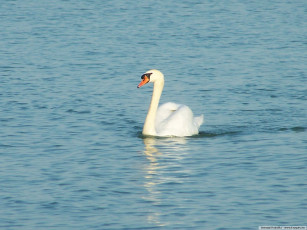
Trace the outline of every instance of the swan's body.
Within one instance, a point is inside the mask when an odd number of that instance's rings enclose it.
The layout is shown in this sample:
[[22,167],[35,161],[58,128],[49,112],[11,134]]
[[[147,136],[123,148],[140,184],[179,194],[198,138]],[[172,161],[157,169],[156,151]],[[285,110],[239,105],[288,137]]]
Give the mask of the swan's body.
[[161,96],[164,84],[164,75],[160,71],[156,70],[150,70],[142,75],[142,82],[138,86],[138,88],[149,82],[154,82],[154,87],[151,102],[148,111],[147,117],[146,117],[143,129],[143,135],[160,136],[190,136],[198,134],[200,125],[203,123],[203,115],[196,117],[193,116],[193,113],[189,107],[185,105],[176,104],[171,102],[166,103],[162,105],[158,108],[160,97]]

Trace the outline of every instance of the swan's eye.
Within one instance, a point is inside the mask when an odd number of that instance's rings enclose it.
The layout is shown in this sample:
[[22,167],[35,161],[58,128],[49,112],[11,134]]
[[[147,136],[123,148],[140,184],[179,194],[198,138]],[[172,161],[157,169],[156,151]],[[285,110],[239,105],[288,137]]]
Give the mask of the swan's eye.
[[141,77],[141,79],[144,79],[146,76],[149,80],[150,79],[150,75],[153,73],[145,73],[147,74],[143,74]]
[[150,75],[153,73],[145,73],[147,74],[143,74],[141,77],[141,79],[144,79],[146,76],[149,80],[150,79]]

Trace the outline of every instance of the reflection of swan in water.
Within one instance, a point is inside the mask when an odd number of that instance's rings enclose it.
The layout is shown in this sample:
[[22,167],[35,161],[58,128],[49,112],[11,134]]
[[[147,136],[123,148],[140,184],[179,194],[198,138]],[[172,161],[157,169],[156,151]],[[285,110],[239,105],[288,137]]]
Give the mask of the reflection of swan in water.
[[[157,156],[162,154],[155,146],[156,142],[155,138],[148,137],[143,139],[145,146],[145,148],[144,153],[149,161],[149,163],[146,167],[145,181],[144,186],[145,188],[148,192],[148,196],[142,198],[145,200],[152,202],[156,205],[158,205],[162,202],[160,197],[162,196],[160,191],[158,191],[156,187],[158,183],[154,178],[159,168],[159,163],[156,158]],[[160,221],[160,217],[158,217],[162,214],[159,212],[150,212],[147,217],[148,222],[155,225],[161,227],[166,225]]]
[[149,138],[144,138],[143,140],[145,145],[145,149],[144,152],[147,157],[151,162],[155,162],[156,160],[155,156],[161,154],[157,148],[155,147],[156,141],[156,139],[155,138],[147,137]]
[[[176,156],[171,162],[170,164],[172,167],[176,166],[176,162],[183,158],[182,152],[183,152],[186,141],[184,138],[160,138],[148,137],[143,139],[145,147],[144,153],[149,162],[145,169],[146,170],[144,187],[148,192],[148,196],[143,197],[144,200],[151,202],[155,205],[162,205],[165,199],[165,196],[161,190],[159,185],[164,183],[173,182],[181,183],[182,179],[175,176],[165,176],[163,172],[168,172],[168,165],[161,165],[159,160],[165,156],[162,152],[164,150],[166,151],[163,153],[169,153]],[[167,225],[164,223],[160,220],[160,216],[166,214],[152,209],[147,218],[148,222],[157,226],[161,227]],[[179,154],[174,154],[177,152]],[[180,168],[180,165],[177,166]]]
[[158,150],[157,146],[158,146],[163,149],[164,147],[168,149],[169,152],[169,150],[176,151],[181,151],[183,150],[186,143],[186,139],[182,137],[163,138],[147,137],[145,139],[144,137],[145,150],[144,152],[147,157],[147,158],[151,156],[157,156],[163,154]]

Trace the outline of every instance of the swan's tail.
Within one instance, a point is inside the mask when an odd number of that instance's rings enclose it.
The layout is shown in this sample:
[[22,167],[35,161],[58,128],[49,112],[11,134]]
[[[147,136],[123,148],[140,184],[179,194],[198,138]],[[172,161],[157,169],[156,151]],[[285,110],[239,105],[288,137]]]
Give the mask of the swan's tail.
[[202,116],[196,117],[195,116],[194,121],[198,128],[203,124],[204,120],[204,115],[200,115]]

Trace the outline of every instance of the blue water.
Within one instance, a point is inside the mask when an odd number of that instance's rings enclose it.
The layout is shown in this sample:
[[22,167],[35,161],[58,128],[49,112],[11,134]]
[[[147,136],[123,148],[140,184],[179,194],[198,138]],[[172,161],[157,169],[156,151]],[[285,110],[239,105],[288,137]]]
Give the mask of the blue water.
[[[307,77],[307,2],[302,0],[284,1],[119,1],[78,0],[26,1],[1,1],[0,14],[0,229],[215,229],[254,229],[266,225],[306,225],[307,215]],[[196,115],[204,114],[205,121],[198,136],[186,138],[144,138],[141,133],[153,86],[147,85],[140,89],[136,88],[142,74],[150,68],[157,68],[164,73],[166,81],[161,103],[171,101],[188,105]]]

